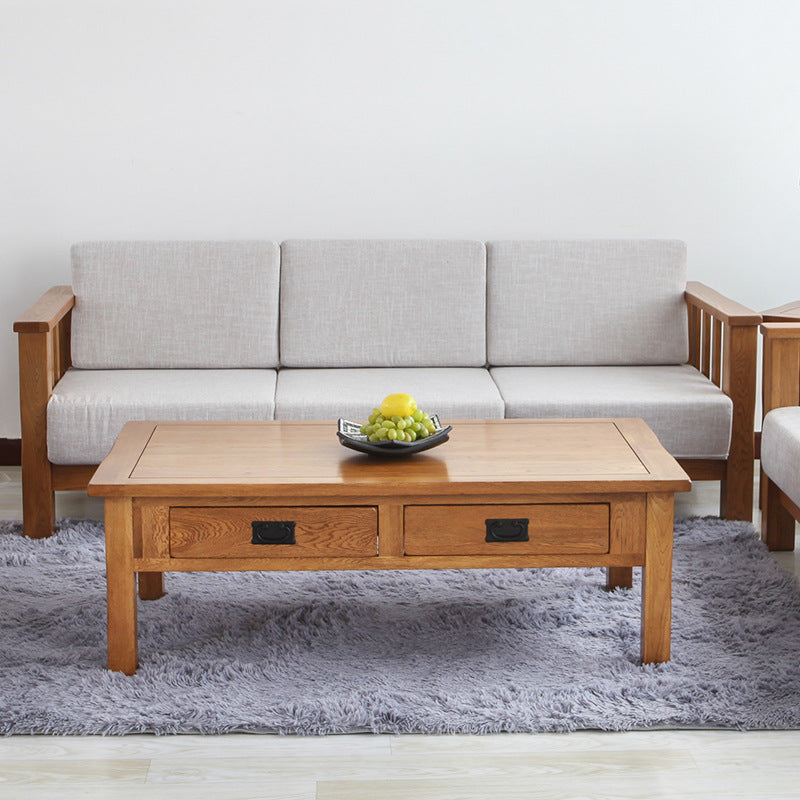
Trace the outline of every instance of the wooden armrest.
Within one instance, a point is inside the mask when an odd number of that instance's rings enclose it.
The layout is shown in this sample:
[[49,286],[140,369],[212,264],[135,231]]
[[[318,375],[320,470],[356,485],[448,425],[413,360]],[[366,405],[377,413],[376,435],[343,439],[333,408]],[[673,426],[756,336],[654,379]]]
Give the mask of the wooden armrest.
[[800,301],[793,301],[775,308],[763,311],[762,316],[764,322],[800,322]]
[[763,402],[762,411],[764,415],[774,408],[800,405],[800,323],[781,322],[764,323],[760,326],[763,334],[762,385]]
[[793,323],[789,322],[769,322],[761,324],[760,329],[764,336],[773,339],[800,339],[800,322]]
[[74,305],[75,299],[71,286],[55,286],[50,289],[30,308],[14,322],[13,331],[19,333],[50,332]]
[[693,281],[687,283],[685,294],[687,301],[711,314],[726,324],[735,326],[756,325],[762,322],[762,315],[724,296],[700,282]]

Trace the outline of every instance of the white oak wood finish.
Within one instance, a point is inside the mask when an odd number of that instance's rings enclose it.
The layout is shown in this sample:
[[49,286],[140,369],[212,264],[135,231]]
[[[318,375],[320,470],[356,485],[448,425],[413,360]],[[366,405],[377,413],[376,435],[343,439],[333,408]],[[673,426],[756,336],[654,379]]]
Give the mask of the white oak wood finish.
[[551,492],[577,495],[592,491],[639,492],[688,489],[687,476],[640,419],[586,420],[506,420],[457,420],[447,445],[409,458],[374,458],[342,449],[329,422],[132,422],[125,425],[113,449],[95,473],[89,485],[89,495],[111,497],[164,498],[253,497],[264,496],[293,498],[354,497],[366,494],[380,498],[396,498],[399,493],[461,497],[464,491],[482,491],[488,495],[528,493],[534,486],[537,496]]
[[665,493],[650,493],[647,498],[647,530],[644,567],[642,571],[642,662],[647,663],[669,660],[670,653],[672,561],[674,520],[673,515],[674,502],[673,495]]
[[[567,554],[608,553],[610,535],[609,504],[551,504],[542,503],[534,505],[454,505],[406,506],[404,517],[405,555],[486,555]],[[523,518],[529,520],[529,537],[527,541],[486,542],[486,518]]]
[[800,322],[800,301],[791,301],[782,305],[762,312],[762,319],[763,323],[774,322],[782,323],[787,322]]
[[134,566],[132,501],[128,498],[114,498],[106,501],[105,511],[106,541],[108,637],[109,669],[131,674],[135,671],[138,662],[137,647],[137,607],[135,594],[136,576]]
[[75,300],[70,286],[56,286],[47,291],[38,302],[14,322],[14,331],[19,334],[20,407],[22,435],[23,500],[26,534],[37,539],[51,535],[55,518],[54,491],[59,487],[55,482],[47,451],[47,404],[55,385],[71,364],[70,347],[71,313]]
[[[608,582],[629,582],[631,566],[642,565],[648,574],[642,601],[642,658],[647,663],[669,659],[673,496],[691,485],[686,475],[641,419],[573,420],[476,420],[455,422],[451,441],[445,447],[409,458],[363,456],[341,448],[330,423],[131,422],[125,425],[112,450],[89,483],[89,493],[107,498],[109,668],[132,674],[136,668],[134,573],[140,573],[140,597],[158,597],[163,590],[158,573],[189,570],[410,569],[566,566],[604,566],[610,568]],[[293,525],[293,544],[260,541],[256,526],[273,521]],[[503,532],[511,524],[518,539],[499,540],[491,521],[500,519]],[[525,519],[524,535],[515,521]]]
[[681,459],[681,464],[693,480],[716,479],[721,481],[720,515],[726,519],[752,520],[753,463],[755,456],[754,428],[755,416],[758,326],[762,315],[728,299],[699,282],[688,282],[685,294],[689,319],[689,363],[706,375],[730,397],[733,403],[731,442],[728,459],[720,461]]
[[[197,508],[170,508],[169,529],[170,557],[175,558],[232,558],[263,557],[267,547],[272,558],[335,557],[377,557],[377,510],[373,507],[346,506],[292,507],[246,507]],[[252,543],[254,521],[280,521],[289,519],[295,523],[295,544],[260,545]]]

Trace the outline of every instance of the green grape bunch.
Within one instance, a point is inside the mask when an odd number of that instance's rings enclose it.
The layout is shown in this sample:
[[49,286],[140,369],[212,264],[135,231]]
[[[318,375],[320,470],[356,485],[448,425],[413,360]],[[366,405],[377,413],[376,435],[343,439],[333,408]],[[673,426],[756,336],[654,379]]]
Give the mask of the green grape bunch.
[[395,415],[387,418],[381,412],[380,408],[374,408],[368,419],[368,422],[361,426],[360,433],[367,435],[369,442],[395,441],[402,442],[413,442],[417,440],[426,438],[437,430],[429,414],[425,413],[419,409],[415,409],[409,416],[403,416]]

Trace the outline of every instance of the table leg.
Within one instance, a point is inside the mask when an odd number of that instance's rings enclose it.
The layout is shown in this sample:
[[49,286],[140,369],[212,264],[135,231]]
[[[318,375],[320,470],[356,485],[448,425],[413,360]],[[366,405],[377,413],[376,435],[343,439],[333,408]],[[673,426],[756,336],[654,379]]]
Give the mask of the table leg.
[[617,588],[632,588],[633,582],[633,578],[632,567],[614,567],[610,566],[606,568],[607,572],[606,588],[609,592]]
[[108,498],[105,502],[106,565],[107,591],[108,669],[134,675],[138,662],[137,643],[137,622],[136,577],[133,567],[133,511],[131,498]]
[[157,572],[140,572],[138,575],[138,591],[140,599],[145,600],[157,600],[165,594],[163,586],[163,573]]
[[674,495],[670,493],[654,493],[647,496],[645,554],[642,578],[641,643],[641,659],[643,663],[664,662],[670,660],[671,626],[671,596],[674,508]]

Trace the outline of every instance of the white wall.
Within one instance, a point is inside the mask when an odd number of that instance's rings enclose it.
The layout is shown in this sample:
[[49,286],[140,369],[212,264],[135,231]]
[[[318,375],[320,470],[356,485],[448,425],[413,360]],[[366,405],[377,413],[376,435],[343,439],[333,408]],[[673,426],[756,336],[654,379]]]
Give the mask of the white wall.
[[800,4],[795,0],[668,0],[368,1],[122,0],[0,0],[0,277],[0,436],[19,436],[14,318],[52,284],[70,283],[68,245],[89,238],[467,237],[472,238],[566,236],[679,237],[689,245],[690,275],[760,310],[800,297]]

